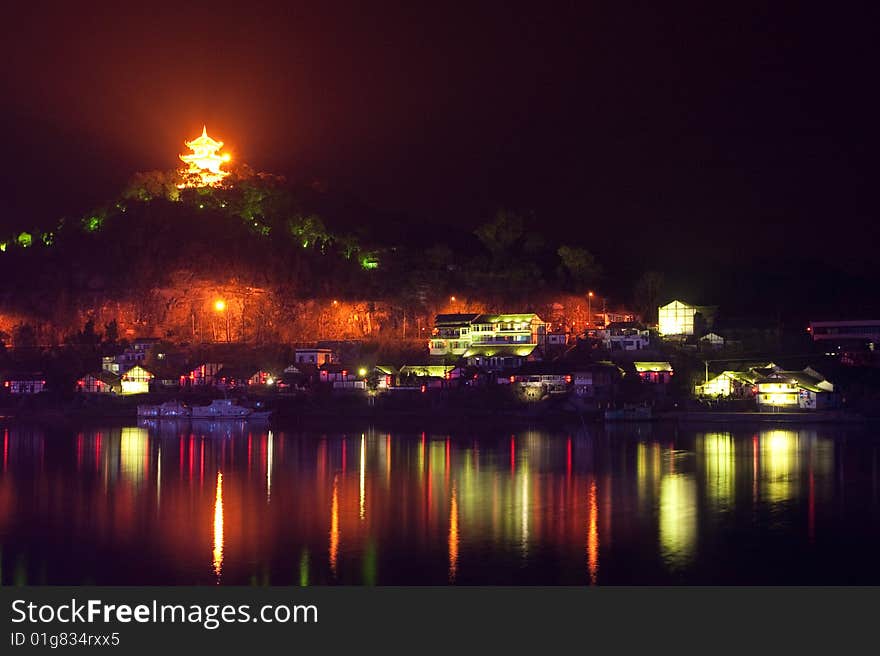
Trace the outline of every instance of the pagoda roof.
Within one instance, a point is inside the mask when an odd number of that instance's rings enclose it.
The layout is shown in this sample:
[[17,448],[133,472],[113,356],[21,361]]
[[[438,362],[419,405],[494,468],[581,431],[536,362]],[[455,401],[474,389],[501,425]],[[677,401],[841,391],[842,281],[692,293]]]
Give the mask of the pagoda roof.
[[214,138],[209,137],[206,131],[206,126],[203,126],[203,131],[201,135],[194,140],[185,142],[187,146],[195,150],[196,148],[206,147],[214,149],[219,149],[223,146],[223,142],[212,139]]

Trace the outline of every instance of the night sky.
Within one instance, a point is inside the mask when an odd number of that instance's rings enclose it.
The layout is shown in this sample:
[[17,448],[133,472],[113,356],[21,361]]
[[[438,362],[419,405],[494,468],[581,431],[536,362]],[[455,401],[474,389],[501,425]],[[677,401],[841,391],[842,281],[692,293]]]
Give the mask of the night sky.
[[859,269],[870,264],[877,240],[878,13],[803,3],[639,3],[638,9],[625,3],[404,3],[406,8],[382,9],[379,3],[248,3],[233,11],[218,5],[143,3],[19,3],[0,28],[3,159],[0,194],[0,228],[49,223],[114,196],[133,171],[173,168],[184,139],[196,136],[203,124],[250,166],[306,183],[314,180],[425,227],[426,239],[442,241],[445,224],[475,226],[500,207],[533,210],[551,239],[587,246],[607,262],[636,260],[639,267],[670,262],[741,261],[757,257],[809,257],[827,265]]

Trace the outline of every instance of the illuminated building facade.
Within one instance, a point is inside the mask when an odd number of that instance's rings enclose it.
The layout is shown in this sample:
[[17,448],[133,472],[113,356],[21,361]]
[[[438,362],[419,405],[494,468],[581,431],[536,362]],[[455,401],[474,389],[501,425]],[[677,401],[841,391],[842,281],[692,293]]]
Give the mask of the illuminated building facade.
[[124,373],[121,378],[121,395],[141,394],[149,392],[149,384],[154,375],[140,366],[136,365]]
[[658,331],[660,335],[665,337],[680,336],[692,336],[700,328],[697,314],[705,320],[709,320],[715,309],[704,306],[694,306],[675,300],[658,308]]
[[674,372],[672,365],[668,362],[635,361],[633,365],[637,374],[642,381],[647,383],[664,385],[670,383]]
[[546,324],[539,316],[533,313],[519,314],[456,314],[438,315],[435,320],[434,333],[429,343],[429,353],[433,356],[458,356],[468,358],[470,364],[477,366],[509,366],[501,359],[522,359],[528,357],[539,344],[544,345],[547,333]]
[[186,180],[179,187],[206,187],[219,185],[229,173],[220,167],[230,160],[230,155],[217,153],[224,146],[223,142],[215,140],[208,136],[205,126],[203,128],[203,133],[193,141],[185,141],[185,145],[193,152],[178,157],[188,166],[184,172]]
[[469,314],[442,314],[435,317],[433,333],[429,343],[429,354],[433,356],[443,356],[450,355],[463,356],[471,344],[471,323],[480,315],[475,313]]
[[190,370],[188,374],[184,376],[181,382],[192,386],[214,385],[218,372],[223,368],[223,363],[216,363],[206,362]]
[[89,394],[117,394],[121,392],[121,377],[109,371],[101,370],[103,371],[86,374],[77,381],[77,392]]
[[744,399],[753,396],[755,389],[755,385],[760,375],[752,371],[725,371],[720,374],[711,378],[704,383],[696,386],[695,392],[697,396],[715,398],[719,397]]
[[814,410],[834,407],[837,402],[833,384],[816,371],[808,367],[802,371],[779,371],[767,377],[757,381],[757,404],[759,410],[788,409]]

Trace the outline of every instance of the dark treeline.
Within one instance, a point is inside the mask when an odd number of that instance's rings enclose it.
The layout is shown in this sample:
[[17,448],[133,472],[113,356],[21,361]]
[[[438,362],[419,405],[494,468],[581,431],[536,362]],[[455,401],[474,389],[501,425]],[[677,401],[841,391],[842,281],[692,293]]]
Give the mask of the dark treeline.
[[474,231],[421,228],[422,244],[415,244],[405,229],[396,230],[398,241],[388,230],[372,229],[367,211],[314,189],[295,189],[274,176],[245,172],[234,177],[222,188],[178,188],[176,172],[139,173],[119,199],[74,219],[65,218],[49,230],[27,229],[6,238],[0,258],[0,271],[6,305],[13,310],[46,317],[75,310],[83,297],[99,293],[109,298],[129,298],[140,291],[174,284],[174,276],[183,269],[217,281],[231,280],[283,290],[294,297],[395,298],[405,305],[425,305],[450,294],[511,302],[520,307],[547,291],[581,292],[600,281],[602,270],[588,249],[550,242],[541,236],[536,216],[501,210]]
[[173,284],[180,270],[206,278],[271,288],[292,298],[390,298],[404,308],[429,307],[452,295],[523,310],[559,293],[583,294],[591,288],[653,320],[657,305],[677,297],[688,302],[721,306],[723,315],[794,324],[816,317],[869,317],[880,311],[878,296],[864,274],[818,263],[818,254],[770,253],[756,259],[730,254],[727,259],[646,246],[636,236],[622,232],[615,246],[568,243],[564,222],[522,211],[499,210],[474,229],[453,218],[435,225],[380,213],[351,198],[312,187],[294,187],[274,175],[254,173],[242,165],[232,174],[223,188],[177,188],[181,175],[177,171],[138,173],[119,198],[80,216],[65,218],[48,228],[26,227],[0,239],[0,289],[4,310],[52,320],[75,316],[87,301],[132,298],[142,291]]

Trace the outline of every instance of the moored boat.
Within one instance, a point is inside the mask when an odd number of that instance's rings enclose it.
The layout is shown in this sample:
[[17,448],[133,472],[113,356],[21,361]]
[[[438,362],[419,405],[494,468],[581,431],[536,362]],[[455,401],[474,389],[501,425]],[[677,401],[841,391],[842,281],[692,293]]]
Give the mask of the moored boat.
[[242,406],[230,399],[215,399],[207,406],[192,406],[192,417],[195,419],[241,419],[250,418],[254,413],[253,409]]
[[191,416],[191,411],[190,407],[176,400],[174,401],[168,401],[161,404],[153,405],[137,405],[137,417],[167,418],[187,418]]
[[624,406],[623,408],[615,409],[607,409],[604,416],[605,421],[644,421],[652,419],[652,410],[650,406]]

